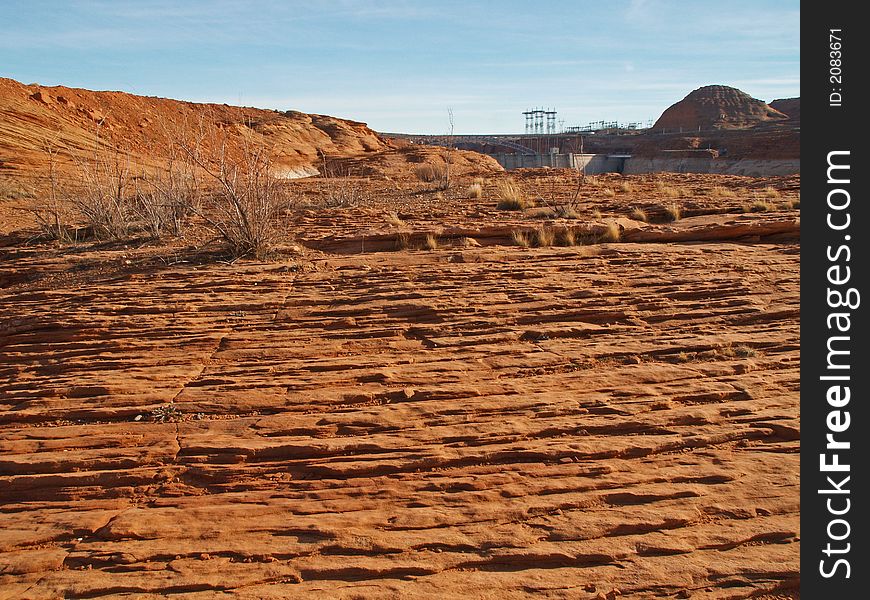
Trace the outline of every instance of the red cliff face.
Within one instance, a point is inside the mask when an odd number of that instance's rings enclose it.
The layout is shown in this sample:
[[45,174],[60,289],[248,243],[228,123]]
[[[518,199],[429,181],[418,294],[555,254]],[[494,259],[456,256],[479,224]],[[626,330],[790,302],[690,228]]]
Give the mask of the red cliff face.
[[653,130],[676,130],[691,131],[715,129],[734,129],[751,127],[765,122],[787,120],[789,116],[756,99],[738,89],[719,85],[711,85],[694,90],[682,100],[669,107],[654,124]]
[[26,85],[11,79],[0,78],[0,169],[22,175],[45,170],[48,145],[57,150],[62,163],[94,149],[96,143],[107,143],[127,149],[144,164],[158,162],[168,157],[172,150],[172,136],[178,136],[182,127],[197,129],[202,123],[216,125],[228,134],[229,143],[261,143],[272,151],[277,166],[289,172],[319,166],[322,154],[343,157],[356,157],[391,149],[392,145],[362,123],[325,116],[292,111],[282,112],[246,107],[196,103],[110,91],[95,91],[57,86]]

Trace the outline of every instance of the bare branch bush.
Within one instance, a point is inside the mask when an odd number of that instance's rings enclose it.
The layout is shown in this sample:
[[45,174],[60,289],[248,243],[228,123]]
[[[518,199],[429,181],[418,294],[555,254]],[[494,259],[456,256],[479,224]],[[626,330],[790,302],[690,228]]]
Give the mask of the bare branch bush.
[[240,147],[230,144],[226,131],[201,121],[199,136],[194,140],[177,139],[177,143],[192,164],[201,169],[210,183],[206,197],[209,201],[196,211],[227,245],[230,252],[234,257],[251,256],[263,258],[271,252],[279,232],[276,222],[289,206],[289,195],[281,180],[275,174],[268,149],[245,138]]
[[554,216],[562,218],[577,218],[580,195],[583,186],[586,181],[585,168],[575,168],[577,175],[573,191],[570,195],[565,198],[561,197],[557,190],[555,178],[551,179],[550,183],[549,194],[539,195],[538,200],[539,204],[550,210]]
[[134,209],[142,228],[154,239],[158,239],[168,234],[175,236],[182,236],[190,219],[200,207],[201,186],[200,175],[192,161],[179,159],[175,151],[177,147],[171,144],[169,157],[165,169],[159,169],[143,178],[141,185],[137,187],[134,199]]
[[76,214],[87,226],[95,238],[114,240],[126,238],[134,229],[136,217],[130,153],[101,141],[98,132],[93,152],[88,157],[74,157],[77,167],[72,189],[68,191],[72,207]]
[[322,176],[326,184],[326,193],[320,204],[325,208],[349,208],[357,205],[361,199],[362,194],[360,188],[352,180],[349,168],[328,161],[325,155],[321,151],[322,161]]
[[36,196],[29,204],[26,210],[32,214],[36,221],[43,237],[48,239],[67,242],[75,240],[75,230],[70,224],[70,208],[64,197],[58,177],[56,160],[57,156],[57,148],[52,142],[45,142],[43,148],[48,160],[48,171],[45,175],[47,192],[44,196]]

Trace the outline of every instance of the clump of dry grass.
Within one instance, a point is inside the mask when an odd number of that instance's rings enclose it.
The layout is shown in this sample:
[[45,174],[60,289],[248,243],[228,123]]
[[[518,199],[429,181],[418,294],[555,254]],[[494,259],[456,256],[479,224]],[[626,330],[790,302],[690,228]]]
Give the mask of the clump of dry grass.
[[410,237],[408,233],[401,233],[396,236],[395,245],[396,250],[407,250],[410,246]]
[[435,234],[427,234],[426,238],[425,238],[423,243],[423,247],[428,250],[435,250],[439,248],[439,240]]
[[512,181],[504,181],[499,183],[497,191],[499,199],[497,207],[502,210],[522,210],[534,206],[533,202],[525,197],[519,185]]
[[646,213],[643,209],[639,208],[634,208],[630,214],[630,218],[637,221],[646,222],[648,221],[648,217]]
[[414,174],[420,181],[428,183],[435,182],[438,178],[438,170],[436,166],[430,163],[424,163],[416,166],[414,169]]
[[619,187],[619,190],[624,193],[630,193],[635,191],[635,189],[633,185],[629,182],[622,182]]
[[483,188],[482,184],[475,182],[470,185],[467,189],[466,194],[469,199],[478,199],[482,198],[483,194]]
[[561,246],[572,246],[577,245],[578,241],[577,239],[576,232],[570,227],[566,227],[561,229],[560,229],[556,237],[556,243]]
[[526,232],[518,230],[514,230],[512,233],[512,239],[514,244],[522,247],[527,248],[531,245],[531,241],[528,234]]
[[750,212],[754,213],[763,212],[768,212],[775,209],[775,208],[772,204],[764,200],[756,199],[749,205],[743,207],[744,212]]
[[593,176],[588,176],[583,180],[583,184],[587,186],[595,188],[599,187],[602,183],[597,177]]
[[556,209],[553,215],[558,218],[571,219],[575,219],[579,218],[579,214],[574,207],[570,206],[563,206],[556,207]]
[[600,236],[600,242],[618,242],[621,236],[621,232],[618,224],[614,221],[609,221],[604,232]]
[[711,197],[722,198],[732,198],[736,197],[736,192],[722,186],[715,186],[710,189],[708,193]]
[[405,222],[400,218],[396,212],[388,212],[385,216],[385,222],[389,225],[396,227],[401,227],[405,225]]
[[549,247],[553,245],[556,237],[555,232],[552,228],[545,226],[539,226],[534,232],[534,245],[538,247]]
[[730,358],[740,357],[741,358],[751,358],[757,356],[756,350],[746,345],[742,344],[735,346],[730,343],[714,349],[714,355],[721,357]]
[[599,209],[594,209],[591,214],[593,218],[597,219],[601,219],[603,218],[603,214],[602,213]]
[[605,197],[614,197],[616,196],[616,192],[613,188],[609,187],[603,187],[600,191],[601,195]]
[[677,198],[681,196],[681,191],[676,187],[672,185],[667,184],[660,181],[655,183],[655,189],[658,194],[667,198]]
[[664,215],[667,220],[672,222],[680,220],[682,217],[682,209],[677,203],[673,203],[666,206],[664,210]]
[[766,186],[762,191],[762,195],[766,198],[773,199],[780,198],[781,194],[778,190],[770,186]]

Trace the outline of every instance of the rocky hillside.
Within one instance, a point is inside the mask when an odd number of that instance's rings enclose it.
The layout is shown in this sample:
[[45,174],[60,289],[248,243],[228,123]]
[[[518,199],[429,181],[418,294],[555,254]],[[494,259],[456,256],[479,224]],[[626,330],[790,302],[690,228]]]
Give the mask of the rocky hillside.
[[392,145],[362,123],[293,111],[282,112],[221,104],[201,104],[154,97],[144,97],[122,92],[100,92],[57,86],[26,85],[10,79],[0,78],[0,174],[22,176],[43,172],[48,162],[48,146],[57,149],[59,165],[70,164],[73,157],[92,153],[96,145],[109,144],[129,150],[135,159],[145,164],[166,159],[172,153],[173,141],[185,131],[197,131],[203,124],[219,126],[232,144],[250,143],[262,144],[271,149],[279,169],[290,177],[314,173],[321,160],[321,153],[337,157],[359,157],[389,149]]
[[776,110],[785,114],[789,117],[789,121],[800,122],[800,97],[796,98],[777,99],[770,102],[769,105]]
[[719,85],[710,85],[694,90],[683,99],[665,110],[653,127],[654,131],[668,130],[697,131],[697,130],[745,128],[768,122],[787,120],[789,117],[760,100],[753,98],[744,92],[735,88]]

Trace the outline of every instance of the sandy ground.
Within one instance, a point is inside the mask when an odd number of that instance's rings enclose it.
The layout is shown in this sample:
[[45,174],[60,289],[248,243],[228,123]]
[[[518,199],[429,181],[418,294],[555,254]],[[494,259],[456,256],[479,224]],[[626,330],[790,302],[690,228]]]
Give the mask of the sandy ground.
[[[58,244],[35,241],[10,217],[0,234],[0,278],[0,598],[302,598],[794,598],[799,598],[799,179],[663,175],[626,178],[606,176],[584,187],[576,219],[541,219],[541,210],[498,211],[492,180],[480,200],[465,197],[466,180],[440,195],[411,180],[358,179],[359,203],[346,209],[299,209],[288,216],[288,242],[274,261],[227,261],[191,241]],[[621,227],[621,242],[527,248],[516,245],[514,232],[553,227],[590,237],[610,223]],[[568,176],[529,172],[513,175],[530,194],[568,196],[573,184]],[[654,217],[676,202],[684,214],[676,223],[644,223],[628,218],[638,206]],[[294,183],[301,204],[335,181],[304,180]],[[20,219],[26,198],[7,198],[0,209]],[[743,212],[743,208],[773,191],[767,212]],[[433,235],[438,249],[418,247]]]

